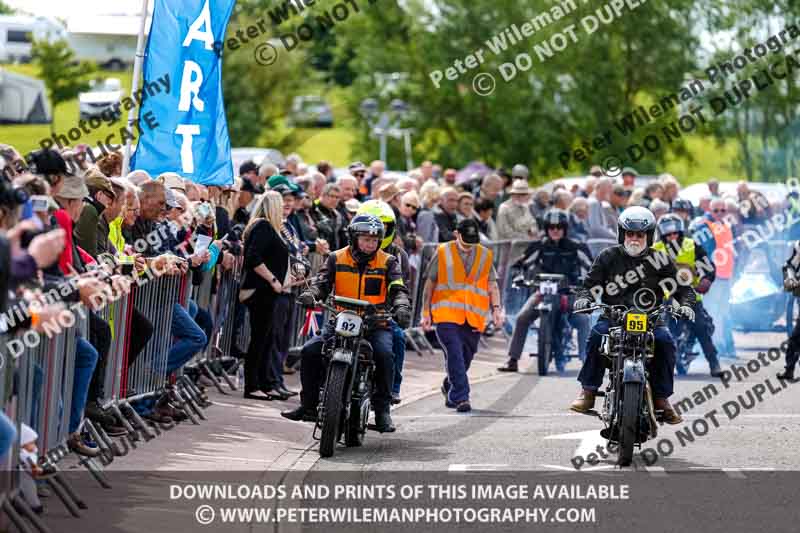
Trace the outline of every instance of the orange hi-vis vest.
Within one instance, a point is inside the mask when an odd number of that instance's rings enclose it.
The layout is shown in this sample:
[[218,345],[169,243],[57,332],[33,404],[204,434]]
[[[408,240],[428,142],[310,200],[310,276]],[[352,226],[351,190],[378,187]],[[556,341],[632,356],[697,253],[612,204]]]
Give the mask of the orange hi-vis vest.
[[373,258],[364,269],[363,273],[359,271],[359,267],[350,253],[349,248],[344,248],[335,252],[336,266],[334,293],[335,295],[367,301],[374,305],[382,305],[386,303],[388,286],[387,279],[387,261],[391,256],[379,249]]
[[493,251],[480,245],[476,245],[476,255],[469,276],[466,272],[455,241],[439,245],[437,254],[438,268],[437,278],[432,297],[431,311],[433,323],[443,323],[468,324],[479,331],[483,331],[490,304],[489,293],[489,276],[493,261]]
[[712,256],[716,269],[716,277],[722,279],[731,279],[733,275],[734,260],[733,239],[732,230],[727,224],[720,222],[708,222],[716,243],[716,247]]

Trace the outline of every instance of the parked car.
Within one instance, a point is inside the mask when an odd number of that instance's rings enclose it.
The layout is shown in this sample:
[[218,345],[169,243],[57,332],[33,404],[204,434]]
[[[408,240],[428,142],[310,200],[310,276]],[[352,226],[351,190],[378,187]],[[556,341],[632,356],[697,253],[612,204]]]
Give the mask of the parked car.
[[233,168],[233,175],[239,177],[239,168],[241,164],[248,160],[252,160],[256,165],[260,166],[263,162],[268,161],[278,166],[285,163],[285,158],[282,153],[277,150],[272,149],[249,147],[231,148],[231,157]]
[[1,15],[0,20],[0,62],[4,63],[17,62],[27,63],[31,60],[32,45],[33,41],[47,39],[51,40],[62,39],[66,37],[66,33],[63,27],[56,20],[46,17],[37,17],[21,15]]
[[293,99],[292,107],[288,121],[290,126],[297,127],[333,127],[333,118],[331,108],[323,98],[319,96],[305,95],[307,96],[298,96]]
[[81,119],[101,116],[103,112],[110,109],[114,111],[117,116],[121,115],[119,104],[122,94],[121,83],[118,78],[107,78],[104,80],[98,81],[96,80],[91,83],[91,89],[87,92],[79,93],[79,114]]

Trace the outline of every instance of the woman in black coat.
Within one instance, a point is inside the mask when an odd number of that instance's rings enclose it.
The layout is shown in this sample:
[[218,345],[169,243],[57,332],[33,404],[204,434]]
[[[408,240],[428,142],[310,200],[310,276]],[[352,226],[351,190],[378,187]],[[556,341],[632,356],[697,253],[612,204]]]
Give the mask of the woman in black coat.
[[[249,399],[268,400],[277,399],[284,400],[289,397],[279,390],[280,376],[276,376],[273,368],[268,363],[272,342],[272,316],[277,296],[283,292],[283,286],[289,279],[289,249],[279,233],[283,217],[283,202],[280,194],[269,190],[256,203],[252,216],[244,232],[244,279],[241,286],[239,298],[249,309],[251,335],[245,362],[245,384],[244,397]],[[255,393],[260,391],[265,397]]]

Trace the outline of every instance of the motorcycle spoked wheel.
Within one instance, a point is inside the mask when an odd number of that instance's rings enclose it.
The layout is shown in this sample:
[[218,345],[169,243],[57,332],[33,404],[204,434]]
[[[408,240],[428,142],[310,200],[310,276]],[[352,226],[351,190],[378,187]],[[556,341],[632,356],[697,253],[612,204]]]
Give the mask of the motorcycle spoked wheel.
[[619,430],[619,447],[618,464],[621,466],[629,466],[632,461],[635,444],[638,440],[640,427],[639,419],[642,389],[641,384],[636,382],[623,383],[622,411]]
[[365,397],[358,404],[354,401],[351,405],[351,409],[350,416],[347,422],[345,430],[345,445],[349,447],[359,447],[363,445],[370,409],[370,402],[369,397]]
[[343,364],[334,364],[329,373],[328,382],[325,389],[324,408],[325,415],[322,423],[319,452],[321,457],[329,457],[333,456],[340,433],[341,426],[340,422],[343,409],[342,405],[344,388],[347,377],[348,367]]
[[537,357],[538,375],[545,377],[548,373],[552,352],[552,343],[551,339],[552,331],[552,326],[549,313],[542,313],[539,318],[540,327],[537,337]]

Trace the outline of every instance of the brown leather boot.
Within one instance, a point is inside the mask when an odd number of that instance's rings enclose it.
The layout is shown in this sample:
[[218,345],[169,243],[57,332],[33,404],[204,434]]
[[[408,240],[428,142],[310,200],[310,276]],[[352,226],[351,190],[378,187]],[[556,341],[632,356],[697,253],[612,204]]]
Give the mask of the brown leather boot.
[[681,416],[676,412],[670,404],[667,399],[656,399],[654,402],[654,406],[657,411],[662,410],[662,419],[666,424],[675,425],[681,423],[683,420]]
[[595,398],[595,392],[587,389],[582,389],[581,393],[577,399],[573,401],[570,407],[571,410],[581,413],[585,413],[594,408]]

